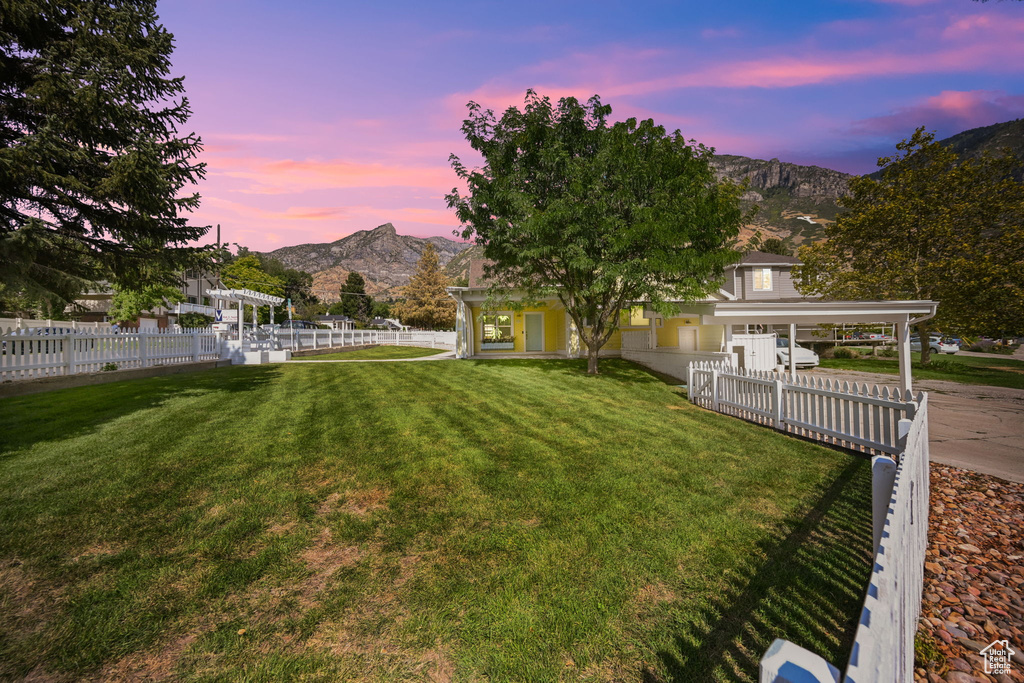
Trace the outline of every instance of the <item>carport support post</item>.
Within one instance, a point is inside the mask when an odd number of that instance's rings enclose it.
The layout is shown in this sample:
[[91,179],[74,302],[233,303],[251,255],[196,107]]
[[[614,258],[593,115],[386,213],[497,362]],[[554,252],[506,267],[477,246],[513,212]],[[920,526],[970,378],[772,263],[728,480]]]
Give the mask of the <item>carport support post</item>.
[[796,379],[795,353],[796,324],[792,323],[789,326],[789,370],[791,378]]
[[[909,316],[898,324],[898,354],[899,362],[900,384],[903,396],[906,397],[910,395],[912,389],[911,385],[912,383],[910,349],[910,326]],[[910,400],[905,397],[904,400]]]

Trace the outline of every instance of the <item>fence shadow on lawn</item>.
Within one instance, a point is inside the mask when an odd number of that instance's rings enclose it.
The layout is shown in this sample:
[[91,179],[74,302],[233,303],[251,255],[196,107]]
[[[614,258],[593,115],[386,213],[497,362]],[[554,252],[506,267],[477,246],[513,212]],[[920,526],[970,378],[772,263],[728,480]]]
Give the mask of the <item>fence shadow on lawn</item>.
[[[40,442],[66,439],[95,431],[107,422],[137,412],[160,406],[168,400],[180,396],[196,396],[213,393],[232,393],[256,391],[273,381],[282,372],[279,366],[222,368],[142,379],[132,379],[104,384],[70,388],[50,392],[0,399],[0,457]],[[52,425],[51,429],[38,429],[39,424]]]
[[[869,461],[858,458],[845,467],[823,492],[813,508],[801,517],[786,521],[784,536],[777,535],[759,545],[765,559],[740,568],[731,589],[675,636],[675,649],[658,653],[670,681],[757,681],[759,660],[774,638],[782,637],[815,652],[843,669],[850,651],[871,568],[871,497]],[[664,680],[658,674],[645,669],[642,676],[647,683]]]

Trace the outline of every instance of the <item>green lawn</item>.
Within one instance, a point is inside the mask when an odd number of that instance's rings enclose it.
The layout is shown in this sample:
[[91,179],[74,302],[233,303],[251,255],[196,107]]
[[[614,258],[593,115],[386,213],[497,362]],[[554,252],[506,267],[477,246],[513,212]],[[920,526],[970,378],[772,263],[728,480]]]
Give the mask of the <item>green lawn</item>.
[[[930,366],[926,369],[920,365],[920,353],[912,353],[913,361],[912,371],[914,379],[926,379],[943,380],[971,384],[986,385],[1024,389],[1024,361],[1016,360],[1003,356],[982,357],[966,356],[958,354],[932,354]],[[898,359],[863,357],[856,359],[821,359],[820,366],[826,368],[893,374],[898,374]]]
[[406,346],[378,346],[370,348],[321,355],[297,357],[296,360],[365,360],[388,359],[403,359],[425,357],[444,353],[446,349],[435,349]]
[[33,675],[41,679],[311,680],[755,681],[759,657],[774,638],[785,637],[844,665],[870,568],[870,463],[691,406],[678,390],[625,361],[602,360],[603,376],[584,376],[585,361],[536,360],[382,364],[298,364],[232,368],[81,388],[0,400],[0,680]]

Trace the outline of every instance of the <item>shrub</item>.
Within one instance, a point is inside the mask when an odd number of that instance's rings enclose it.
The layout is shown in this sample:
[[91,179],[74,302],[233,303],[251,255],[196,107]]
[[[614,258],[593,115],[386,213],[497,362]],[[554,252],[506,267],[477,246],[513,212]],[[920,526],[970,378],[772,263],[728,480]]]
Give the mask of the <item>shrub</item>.
[[859,353],[853,349],[845,347],[833,347],[832,352],[832,357],[838,359],[855,359],[860,357]]
[[213,323],[214,319],[210,316],[195,312],[188,312],[180,315],[178,319],[178,324],[183,328],[203,328],[207,327]]
[[936,370],[953,374],[970,374],[976,371],[974,367],[966,365],[963,363],[947,358],[939,358],[933,357],[925,367],[931,370]]
[[898,352],[895,348],[891,347],[884,347],[878,350],[877,355],[888,358],[898,357]]
[[114,371],[118,370],[118,364],[111,362],[103,365],[100,371],[105,372]]

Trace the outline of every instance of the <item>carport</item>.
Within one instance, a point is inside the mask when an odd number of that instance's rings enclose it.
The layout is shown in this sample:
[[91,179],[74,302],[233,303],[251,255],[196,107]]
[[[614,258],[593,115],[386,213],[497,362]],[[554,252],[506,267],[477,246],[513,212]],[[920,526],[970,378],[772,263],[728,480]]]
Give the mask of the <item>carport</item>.
[[791,300],[754,301],[722,301],[709,304],[709,311],[700,315],[702,325],[725,325],[728,330],[734,325],[789,325],[789,371],[795,377],[795,343],[797,325],[848,324],[892,324],[896,328],[901,390],[911,391],[910,327],[934,316],[939,302],[922,300],[904,301],[826,301],[802,298]]

